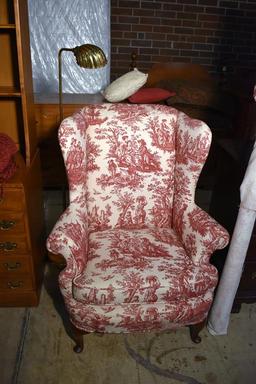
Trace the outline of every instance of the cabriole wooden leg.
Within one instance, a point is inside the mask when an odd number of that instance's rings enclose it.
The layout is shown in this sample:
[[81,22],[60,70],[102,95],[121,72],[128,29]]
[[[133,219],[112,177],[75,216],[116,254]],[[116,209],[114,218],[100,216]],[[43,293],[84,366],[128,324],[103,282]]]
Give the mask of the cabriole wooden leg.
[[204,327],[206,322],[205,318],[203,321],[197,324],[194,324],[189,326],[190,330],[190,334],[191,340],[195,343],[200,343],[201,341],[201,336],[200,338],[199,333]]
[[[68,323],[68,327],[65,329],[69,331],[67,332],[72,338],[75,342],[76,343],[73,349],[75,353],[80,353],[83,351],[84,347],[83,335],[87,334],[88,332],[83,331],[75,327],[69,320]],[[64,257],[60,254],[54,254],[49,252],[48,255],[50,260],[60,271],[64,269],[66,266],[66,261]]]
[[84,331],[83,331],[77,328],[72,324],[72,332],[73,340],[74,340],[76,344],[73,349],[75,353],[80,353],[83,351],[84,347],[84,343],[83,336],[89,333]]

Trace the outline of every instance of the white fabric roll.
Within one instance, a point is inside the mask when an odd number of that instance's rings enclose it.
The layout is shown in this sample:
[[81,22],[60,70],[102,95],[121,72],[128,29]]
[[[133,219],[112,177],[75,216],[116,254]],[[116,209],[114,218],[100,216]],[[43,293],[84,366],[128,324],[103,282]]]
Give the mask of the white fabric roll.
[[241,207],[239,212],[228,253],[224,268],[210,314],[207,327],[209,332],[213,335],[223,335],[227,334],[230,315],[233,303],[243,270],[243,266],[252,232],[256,215],[256,211],[249,210]]
[[[254,146],[240,190],[241,202],[239,211],[234,231],[232,237],[224,268],[213,304],[209,317],[207,327],[209,332],[213,335],[223,335],[227,334],[230,315],[233,303],[243,270],[243,266],[249,244],[256,216],[256,143]],[[254,98],[256,98],[256,87],[255,89]]]

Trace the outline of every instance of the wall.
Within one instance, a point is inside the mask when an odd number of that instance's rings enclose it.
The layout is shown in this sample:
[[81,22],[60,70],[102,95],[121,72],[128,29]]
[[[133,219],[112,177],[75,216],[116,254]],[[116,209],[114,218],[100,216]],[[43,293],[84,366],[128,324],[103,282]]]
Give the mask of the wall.
[[[110,56],[110,0],[87,1],[83,0],[50,0],[44,1],[32,0],[28,0],[29,10],[29,21],[33,79],[34,92],[47,94],[58,93],[58,50],[64,47],[72,48],[83,44],[92,43],[102,48],[108,57]],[[101,69],[92,71],[78,66],[74,56],[71,52],[64,52],[62,56],[62,69],[63,93],[95,93],[105,88],[109,81],[109,74],[110,70],[109,65]]]
[[256,68],[256,45],[255,41],[256,27],[256,0],[154,0],[149,1],[137,0],[111,0],[111,39],[112,51],[111,78],[113,79],[128,71],[132,52],[136,52],[138,56],[137,65],[140,70],[147,71],[153,63],[167,61],[191,62],[202,64],[212,73],[220,73],[221,68],[225,65],[230,73],[246,73]]

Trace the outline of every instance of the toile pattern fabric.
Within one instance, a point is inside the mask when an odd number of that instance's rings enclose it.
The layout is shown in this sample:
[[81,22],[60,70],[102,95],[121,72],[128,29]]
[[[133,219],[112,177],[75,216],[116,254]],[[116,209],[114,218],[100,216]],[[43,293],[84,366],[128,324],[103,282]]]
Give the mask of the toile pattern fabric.
[[211,132],[205,123],[192,119],[173,108],[160,105],[112,104],[90,105],[63,121],[59,129],[59,139],[68,176],[70,192],[70,205],[59,219],[47,240],[47,247],[50,252],[63,254],[68,264],[60,274],[59,283],[72,323],[86,332],[126,332],[169,329],[200,322],[207,317],[218,278],[216,269],[208,262],[213,251],[227,246],[228,234],[216,221],[194,204],[194,197],[197,180],[208,154],[211,141]]

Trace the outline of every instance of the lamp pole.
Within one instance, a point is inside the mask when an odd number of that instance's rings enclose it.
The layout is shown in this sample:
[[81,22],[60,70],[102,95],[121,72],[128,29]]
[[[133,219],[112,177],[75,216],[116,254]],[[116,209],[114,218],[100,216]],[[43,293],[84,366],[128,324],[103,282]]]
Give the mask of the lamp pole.
[[68,48],[61,48],[58,53],[58,62],[59,80],[59,114],[60,124],[63,119],[63,104],[62,87],[62,52],[65,51],[72,51],[72,49]]

